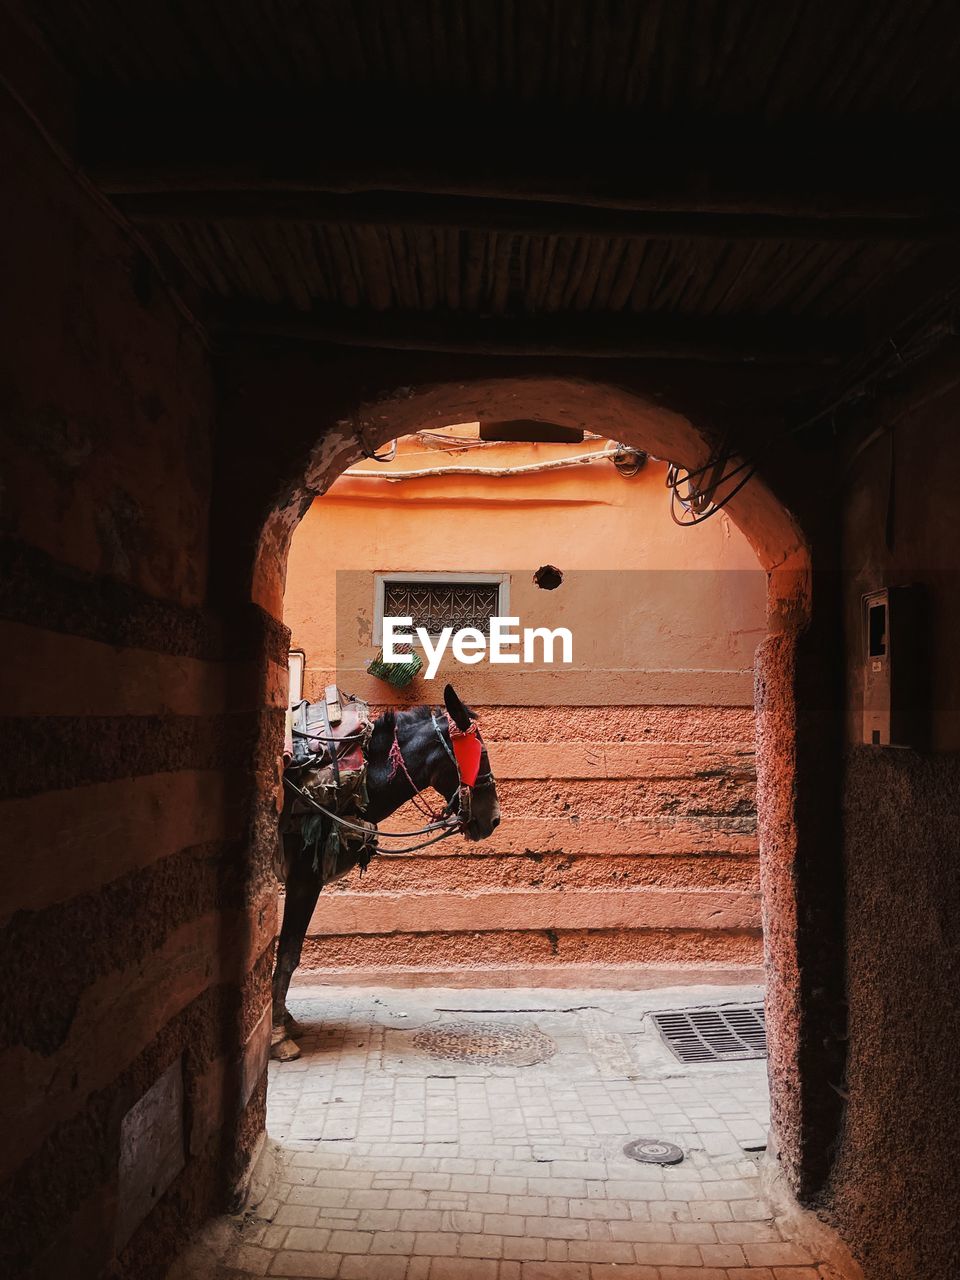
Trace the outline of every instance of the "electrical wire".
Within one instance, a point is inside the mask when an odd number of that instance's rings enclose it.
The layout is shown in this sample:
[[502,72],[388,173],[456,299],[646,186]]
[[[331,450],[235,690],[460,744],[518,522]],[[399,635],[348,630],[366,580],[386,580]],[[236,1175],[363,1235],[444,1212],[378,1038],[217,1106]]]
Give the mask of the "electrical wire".
[[388,463],[393,461],[397,455],[398,449],[398,440],[395,439],[390,442],[390,446],[387,452],[382,454],[375,451],[371,451],[364,449],[363,454],[364,458],[381,463]]
[[618,443],[612,462],[618,473],[627,478],[634,478],[645,466],[648,459],[646,452]]
[[677,492],[675,487],[671,489],[671,503],[670,512],[673,522],[682,527],[692,527],[704,522],[721,511],[755,474],[756,466],[743,464],[720,479],[717,487],[748,466],[747,473],[733,489],[720,500],[712,503],[703,511],[690,518],[684,518],[677,515],[676,506],[678,501],[686,512],[692,509]]
[[382,473],[369,470],[350,471],[351,479],[375,479],[389,483],[454,475],[498,477],[539,473],[588,464],[615,456],[617,449],[611,448],[604,450],[554,459],[543,462],[502,467],[486,467],[453,465]]
[[[960,295],[960,288],[955,287],[931,302],[923,302],[896,331],[906,335],[898,341],[896,333],[888,337],[849,370],[844,386],[826,405],[780,432],[751,458],[726,471],[702,490],[694,482],[730,459],[724,450],[717,451],[700,467],[688,469],[672,463],[668,469],[667,484],[671,491],[671,517],[682,527],[698,525],[724,508],[757,471],[759,460],[775,446],[803,431],[834,416],[841,409],[864,398],[873,386],[906,370],[933,350],[945,336],[956,336],[956,322],[951,313]],[[699,512],[697,505],[745,471],[743,478],[717,502],[708,501]],[[694,516],[677,516],[678,503],[686,514],[694,510]],[[688,485],[686,498],[679,491],[679,485]]]
[[[405,438],[426,441],[436,441],[438,445],[446,445],[448,448],[436,448],[406,452],[402,455],[404,459],[419,457],[435,457],[439,454],[450,453],[457,453],[473,449],[487,449],[507,446],[523,442],[484,440],[474,438],[447,436],[426,430],[412,433]],[[384,463],[395,461],[398,451],[397,446],[398,442],[394,440],[389,455],[364,450],[363,458]],[[596,433],[584,431],[584,440],[601,440],[606,438]],[[359,474],[351,466],[345,474]],[[628,452],[641,452],[629,448]]]

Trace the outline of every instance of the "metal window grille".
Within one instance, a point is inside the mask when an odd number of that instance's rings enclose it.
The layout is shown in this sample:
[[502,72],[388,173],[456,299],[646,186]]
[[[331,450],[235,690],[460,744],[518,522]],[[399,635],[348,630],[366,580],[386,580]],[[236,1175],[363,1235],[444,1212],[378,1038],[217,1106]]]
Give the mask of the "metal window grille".
[[499,585],[467,582],[426,583],[411,581],[389,581],[384,584],[383,614],[388,617],[412,617],[412,627],[423,627],[431,635],[436,635],[445,627],[451,627],[455,630],[472,626],[487,636],[491,617],[498,614]]
[[744,1005],[653,1013],[653,1020],[668,1048],[683,1062],[730,1061],[765,1057],[767,1053],[763,1005]]

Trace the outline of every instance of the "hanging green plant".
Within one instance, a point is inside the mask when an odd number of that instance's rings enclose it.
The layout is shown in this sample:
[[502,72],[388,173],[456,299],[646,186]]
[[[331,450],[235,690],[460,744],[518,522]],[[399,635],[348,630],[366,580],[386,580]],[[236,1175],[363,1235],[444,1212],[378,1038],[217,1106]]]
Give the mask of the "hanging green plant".
[[395,688],[402,688],[408,685],[423,668],[423,660],[409,645],[395,645],[394,650],[411,655],[408,661],[396,662],[385,662],[382,648],[369,665],[368,672],[377,678],[385,681]]

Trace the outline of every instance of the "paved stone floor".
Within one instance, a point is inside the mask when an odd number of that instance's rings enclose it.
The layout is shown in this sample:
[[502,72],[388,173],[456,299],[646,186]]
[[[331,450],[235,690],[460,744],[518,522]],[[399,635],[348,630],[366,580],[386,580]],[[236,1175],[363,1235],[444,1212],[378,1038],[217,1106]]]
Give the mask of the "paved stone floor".
[[[270,1066],[268,1129],[282,1145],[278,1176],[266,1198],[219,1236],[220,1276],[329,1277],[344,1280],[810,1280],[835,1274],[782,1232],[761,1192],[758,1168],[768,1120],[765,1061],[684,1066],[665,1049],[649,1017],[651,1011],[760,998],[757,988],[684,988],[646,992],[509,990],[395,990],[299,986],[291,992],[290,1009],[303,1024],[301,1060]],[[639,1164],[623,1155],[624,1142],[639,1136],[665,1138],[684,1149],[683,1163],[670,1167]],[[494,1055],[485,1061],[435,1055],[465,1049]],[[424,1042],[434,1032],[443,1033],[438,1047]],[[521,1066],[495,1055],[512,1051]]]

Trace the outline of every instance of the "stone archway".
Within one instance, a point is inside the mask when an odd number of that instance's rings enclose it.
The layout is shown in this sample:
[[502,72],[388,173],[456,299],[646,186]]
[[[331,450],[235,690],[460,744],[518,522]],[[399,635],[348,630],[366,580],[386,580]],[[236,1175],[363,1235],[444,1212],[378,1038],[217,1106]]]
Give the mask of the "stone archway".
[[[750,541],[768,575],[768,635],[758,650],[756,669],[759,823],[773,1136],[781,1164],[796,1195],[812,1202],[829,1172],[840,1113],[831,1077],[842,1073],[833,1046],[824,1047],[824,1027],[834,1018],[838,997],[829,985],[841,970],[843,942],[831,878],[823,874],[832,809],[823,799],[837,761],[829,701],[810,703],[810,692],[830,677],[838,656],[821,637],[830,634],[828,609],[818,607],[830,594],[813,573],[812,555],[799,524],[764,477],[758,474],[730,504],[729,513]],[[264,722],[256,762],[257,785],[251,823],[254,863],[267,859],[278,778],[280,724],[278,668],[285,654],[281,615],[286,557],[292,532],[312,500],[363,453],[425,426],[490,418],[537,418],[590,429],[669,459],[694,466],[708,458],[711,432],[639,391],[598,379],[552,375],[491,377],[474,366],[466,376],[428,377],[413,385],[396,382],[396,361],[362,373],[295,358],[261,373],[246,370],[230,408],[234,446],[225,475],[230,493],[242,495],[243,536],[233,538],[228,580],[253,605],[273,639],[272,657],[261,668],[261,700],[274,708]],[[277,410],[284,413],[285,431],[277,436]],[[372,384],[389,388],[372,395],[364,389]]]
[[[707,459],[710,441],[686,416],[615,384],[570,377],[519,377],[513,376],[398,388],[357,404],[350,416],[331,423],[316,440],[302,464],[302,474],[291,483],[283,502],[269,513],[263,526],[252,576],[252,598],[277,617],[279,613],[277,571],[303,509],[351,464],[392,438],[432,425],[508,417],[550,421],[569,426],[582,426],[664,458],[695,465]],[[804,569],[803,536],[791,516],[759,478],[740,492],[729,507],[731,516],[748,538],[767,572]],[[796,596],[796,584],[788,591],[776,586],[786,601]],[[778,617],[793,610],[776,604]]]

